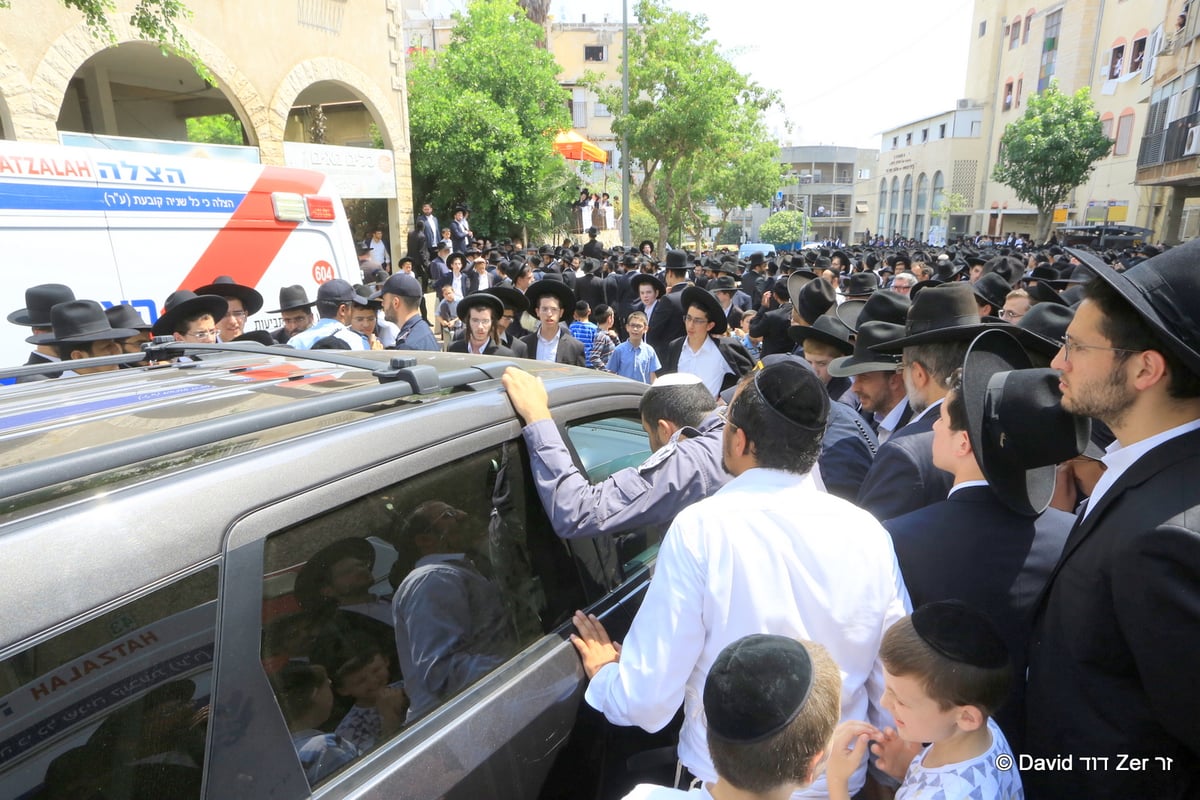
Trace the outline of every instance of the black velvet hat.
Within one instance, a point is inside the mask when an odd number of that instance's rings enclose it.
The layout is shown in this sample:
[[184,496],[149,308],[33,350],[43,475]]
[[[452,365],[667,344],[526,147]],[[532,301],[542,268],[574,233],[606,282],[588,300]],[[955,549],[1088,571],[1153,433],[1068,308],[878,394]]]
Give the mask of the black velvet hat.
[[1007,295],[1012,289],[1011,285],[1000,273],[985,273],[972,285],[974,293],[979,300],[990,305],[995,313],[1003,308]]
[[727,742],[745,744],[761,742],[777,734],[794,721],[803,709],[814,684],[814,668],[808,650],[797,640],[782,636],[766,634],[753,634],[734,641],[720,652],[711,667],[705,681],[703,699],[708,735]]
[[980,322],[977,303],[969,283],[956,282],[928,287],[911,303],[905,323],[906,335],[900,339],[875,347],[877,352],[900,353],[904,347],[930,343],[968,341],[988,327]]
[[655,275],[647,273],[640,273],[630,278],[630,286],[635,294],[639,292],[641,284],[647,283],[653,286],[658,296],[662,297],[666,292],[665,284]]
[[481,291],[468,295],[458,302],[457,309],[457,315],[464,324],[468,322],[469,313],[472,308],[487,308],[491,310],[493,323],[503,315],[504,304],[498,297],[488,292]]
[[570,288],[560,280],[543,279],[532,283],[525,292],[525,298],[535,314],[541,297],[545,295],[553,296],[558,299],[564,316],[568,316],[573,313],[576,301],[576,297]]
[[1062,407],[1058,371],[1050,369],[1031,369],[1029,357],[1009,330],[1010,326],[996,327],[979,335],[970,345],[962,369],[962,393],[967,419],[967,433],[978,463],[990,487],[1011,510],[1026,516],[1038,516],[1048,507],[1054,490],[1056,465],[1077,456],[1086,449],[1090,431],[1089,420],[1067,413]]
[[262,309],[264,302],[262,295],[254,288],[236,283],[230,276],[219,276],[210,284],[199,287],[194,290],[197,295],[214,295],[226,298],[232,297],[241,300],[248,316],[252,316]]
[[944,600],[925,604],[913,611],[911,621],[914,630],[923,641],[939,654],[952,661],[986,669],[998,669],[1009,665],[1009,655],[1004,641],[989,617],[959,600]]
[[704,309],[709,320],[715,326],[709,331],[710,335],[720,335],[728,329],[728,319],[724,310],[715,296],[707,290],[692,286],[688,286],[682,291],[681,302],[685,315],[689,306],[696,305]]
[[499,298],[505,307],[510,309],[519,315],[529,311],[529,303],[524,294],[518,290],[513,288],[496,286],[483,291]]
[[1200,240],[1193,240],[1138,264],[1124,272],[1118,272],[1089,252],[1069,249],[1071,253],[1093,269],[1097,278],[1112,286],[1136,311],[1171,351],[1175,353],[1194,374],[1200,375],[1200,271],[1196,267],[1200,254]]
[[791,325],[788,332],[791,339],[795,342],[803,342],[811,339],[816,340],[837,348],[843,355],[848,356],[853,352],[854,346],[849,338],[854,332],[837,318],[829,315],[822,315],[817,318],[812,326],[798,325]]
[[7,321],[20,326],[46,328],[51,326],[50,313],[52,306],[77,299],[70,287],[61,284],[42,284],[25,289],[26,306],[7,315]]
[[213,295],[199,295],[188,290],[178,290],[167,297],[163,305],[163,312],[152,326],[153,336],[172,336],[180,319],[207,312],[215,322],[226,316],[228,304],[224,297]]

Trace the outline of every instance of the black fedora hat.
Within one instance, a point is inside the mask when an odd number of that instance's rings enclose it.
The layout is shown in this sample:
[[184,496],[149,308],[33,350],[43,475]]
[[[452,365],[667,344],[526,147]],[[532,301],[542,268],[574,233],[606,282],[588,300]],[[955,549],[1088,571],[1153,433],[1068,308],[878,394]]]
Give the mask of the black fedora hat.
[[1027,285],[1025,289],[1034,304],[1057,304],[1065,306],[1068,304],[1057,289],[1047,281],[1040,281],[1034,284]]
[[946,259],[939,259],[933,268],[935,277],[943,282],[951,282],[957,280],[963,271],[967,269],[965,262],[953,261]]
[[894,371],[900,367],[901,355],[883,354],[872,348],[899,338],[905,333],[903,326],[893,323],[881,321],[870,321],[862,323],[857,332],[852,355],[832,360],[828,368],[829,373],[837,378],[857,375],[868,372]]
[[108,308],[104,311],[112,328],[125,328],[149,332],[152,327],[135,308],[127,304],[120,304]]
[[983,274],[999,273],[1007,282],[1010,286],[1014,285],[1023,277],[1025,268],[1020,259],[1014,256],[1004,256],[993,257],[983,265]]
[[909,297],[894,291],[879,291],[871,295],[866,301],[858,317],[858,325],[871,321],[884,321],[903,326],[906,321],[911,302]]
[[648,273],[640,273],[630,278],[630,285],[635,293],[639,292],[641,285],[647,283],[653,286],[659,297],[666,293],[666,287],[662,280],[655,275]]
[[667,251],[665,257],[665,268],[667,271],[680,272],[686,272],[689,268],[689,255],[686,251],[676,249]]
[[929,287],[912,302],[905,323],[906,336],[875,348],[878,352],[893,353],[901,352],[904,347],[930,343],[970,341],[987,327],[980,320],[976,300],[970,285],[962,281]]
[[709,331],[710,335],[720,335],[728,329],[728,320],[724,310],[715,296],[709,291],[693,286],[688,286],[682,291],[681,302],[685,315],[690,307],[694,305],[699,306],[704,309],[709,321],[713,324],[713,328]]
[[872,272],[859,272],[851,275],[845,282],[845,290],[840,293],[849,298],[861,298],[869,296],[879,288],[879,278]]
[[253,315],[262,309],[264,302],[262,295],[252,287],[238,284],[229,276],[219,276],[211,283],[197,288],[193,291],[198,295],[215,295],[225,298],[235,298],[241,301],[248,315]]
[[228,304],[224,297],[213,295],[199,295],[188,290],[178,290],[167,297],[163,305],[163,312],[152,326],[153,336],[173,336],[178,320],[197,314],[207,313],[216,321],[222,319],[228,311]]
[[7,321],[20,326],[45,328],[51,326],[50,312],[54,305],[76,300],[73,290],[69,287],[61,284],[42,284],[25,289],[25,300],[26,306],[7,315]]
[[457,303],[457,315],[464,324],[468,323],[469,311],[474,308],[486,308],[492,311],[493,323],[500,319],[504,310],[504,303],[495,295],[483,291],[469,294]]
[[236,343],[256,343],[265,346],[274,346],[279,344],[272,337],[269,331],[260,329],[247,331],[234,338],[232,341]]
[[1200,375],[1200,274],[1195,267],[1200,254],[1200,240],[1192,240],[1138,264],[1124,272],[1118,272],[1093,255],[1080,250],[1068,249],[1071,253],[1094,269],[1097,278],[1114,288],[1193,374]]
[[786,283],[788,294],[794,303],[804,286],[813,281],[818,279],[818,275],[806,268],[798,268],[793,271],[787,276]]
[[299,284],[282,287],[279,291],[279,308],[266,312],[273,314],[303,308],[309,308],[314,305],[316,301],[309,301],[305,287]]
[[[792,299],[793,306],[801,319],[811,322],[830,311],[836,304],[836,294],[830,282],[823,279],[818,279],[806,283]],[[791,288],[791,278],[789,278],[789,291]]]
[[1007,330],[1021,342],[1028,352],[1051,359],[1055,357],[1075,312],[1069,306],[1050,303],[1041,303],[1030,308],[1028,312]]
[[50,317],[52,332],[29,337],[28,342],[35,344],[56,344],[100,341],[126,338],[136,335],[138,331],[131,328],[112,328],[103,308],[98,302],[91,300],[73,300],[57,304],[51,308]]
[[554,296],[559,300],[564,316],[573,313],[576,301],[575,295],[569,287],[560,280],[555,280],[547,278],[534,282],[526,289],[525,297],[529,304],[532,311],[536,312],[541,297],[548,295]]
[[726,274],[722,274],[714,280],[709,283],[707,287],[710,291],[717,292],[726,292],[735,293],[741,288],[733,276]]
[[525,313],[529,311],[529,303],[524,294],[515,288],[496,286],[483,291],[500,299],[505,308],[511,309],[517,314]]
[[1012,289],[1011,285],[1001,274],[992,272],[984,274],[972,285],[973,291],[978,300],[991,306],[995,315],[1003,308],[1007,295]]
[[333,542],[313,554],[304,565],[296,577],[293,591],[302,609],[309,611],[321,608],[331,601],[320,592],[329,579],[331,570],[338,562],[348,558],[355,558],[364,562],[369,569],[374,566],[376,555],[373,545],[363,537],[347,537]]
[[799,325],[790,325],[788,331],[790,338],[797,343],[811,339],[822,342],[836,348],[844,355],[848,356],[853,352],[854,346],[850,339],[853,331],[836,317],[828,315],[821,315],[811,326]]
[[1044,281],[1058,281],[1060,277],[1058,270],[1046,264],[1038,264],[1030,273],[1022,278],[1022,282],[1027,284],[1031,283],[1038,283]]
[[860,299],[848,299],[843,302],[838,304],[834,312],[839,321],[853,332],[855,331],[860,323],[861,317],[863,310],[866,306],[867,301]]
[[1007,328],[997,327],[980,334],[969,346],[962,370],[962,393],[967,419],[967,433],[981,470],[992,489],[1013,512],[1034,517],[1047,508],[1054,491],[1056,465],[1082,453],[1089,443],[1090,425],[1086,418],[1072,415],[1062,409],[1058,372],[1051,369],[1031,369],[1028,356]]

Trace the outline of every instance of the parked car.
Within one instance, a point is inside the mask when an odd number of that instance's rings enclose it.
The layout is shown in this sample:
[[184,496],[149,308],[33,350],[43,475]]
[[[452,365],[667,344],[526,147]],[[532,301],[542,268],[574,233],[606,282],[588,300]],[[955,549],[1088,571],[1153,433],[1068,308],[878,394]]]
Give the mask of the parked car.
[[747,259],[755,253],[763,253],[765,258],[770,258],[776,256],[776,248],[774,244],[760,243],[745,243],[740,245],[738,255],[739,259]]
[[1153,235],[1153,231],[1147,228],[1116,224],[1087,224],[1089,225],[1065,226],[1057,229],[1055,233],[1060,243],[1069,246],[1086,246],[1096,249],[1119,249],[1131,247],[1139,247]]
[[[580,703],[586,679],[568,636],[572,611],[587,608],[622,636],[643,596],[662,531],[643,530],[591,540],[564,541],[553,532],[536,495],[520,425],[498,380],[509,361],[455,354],[300,352],[245,345],[160,346],[159,359],[185,353],[195,360],[21,384],[0,391],[0,561],[6,565],[5,612],[0,619],[0,796],[140,798],[518,798],[559,797],[599,785],[605,730]],[[546,381],[554,413],[584,470],[597,479],[649,455],[636,407],[645,385],[595,371],[520,361]],[[413,705],[405,725],[361,752],[326,762],[350,699],[329,690],[313,664],[336,678],[338,648],[349,641],[382,655],[391,680],[402,679]],[[467,553],[488,598],[485,619],[414,581],[416,559],[433,551]],[[409,674],[399,674],[390,598],[395,583],[419,598],[405,634],[439,643]],[[288,680],[318,675],[310,690]],[[438,655],[439,647],[463,657],[452,664]],[[418,713],[418,683],[430,699]]]

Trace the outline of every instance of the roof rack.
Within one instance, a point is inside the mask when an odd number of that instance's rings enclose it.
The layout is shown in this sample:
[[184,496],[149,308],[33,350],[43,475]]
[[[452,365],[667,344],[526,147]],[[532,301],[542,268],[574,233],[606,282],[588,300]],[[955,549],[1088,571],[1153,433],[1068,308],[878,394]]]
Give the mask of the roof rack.
[[[516,365],[511,361],[495,361],[440,373],[431,365],[419,365],[412,357],[397,357],[386,367],[379,370],[377,362],[356,361],[346,366],[373,368],[376,374],[382,373],[380,385],[296,401],[285,405],[201,421],[166,431],[157,431],[122,442],[120,447],[99,446],[37,462],[20,464],[0,470],[0,499],[7,499],[28,492],[185,450],[305,420],[408,397],[499,379],[507,367]],[[204,349],[271,352],[260,345],[209,345]],[[352,359],[319,351],[320,356],[314,360],[338,364]],[[303,351],[303,357],[308,359],[310,351]]]

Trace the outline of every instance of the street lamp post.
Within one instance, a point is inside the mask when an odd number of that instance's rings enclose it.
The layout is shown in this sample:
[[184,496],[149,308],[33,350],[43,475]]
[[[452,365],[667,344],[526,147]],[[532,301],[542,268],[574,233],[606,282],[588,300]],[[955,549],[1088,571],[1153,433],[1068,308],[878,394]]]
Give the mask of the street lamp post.
[[[621,236],[623,245],[628,246],[632,244],[630,225],[631,210],[630,199],[630,165],[627,149],[627,135],[622,131],[621,138],[622,178],[622,203]],[[629,65],[628,42],[628,0],[622,0],[622,47],[623,69],[622,92],[622,108],[623,120],[626,120],[629,112]]]

